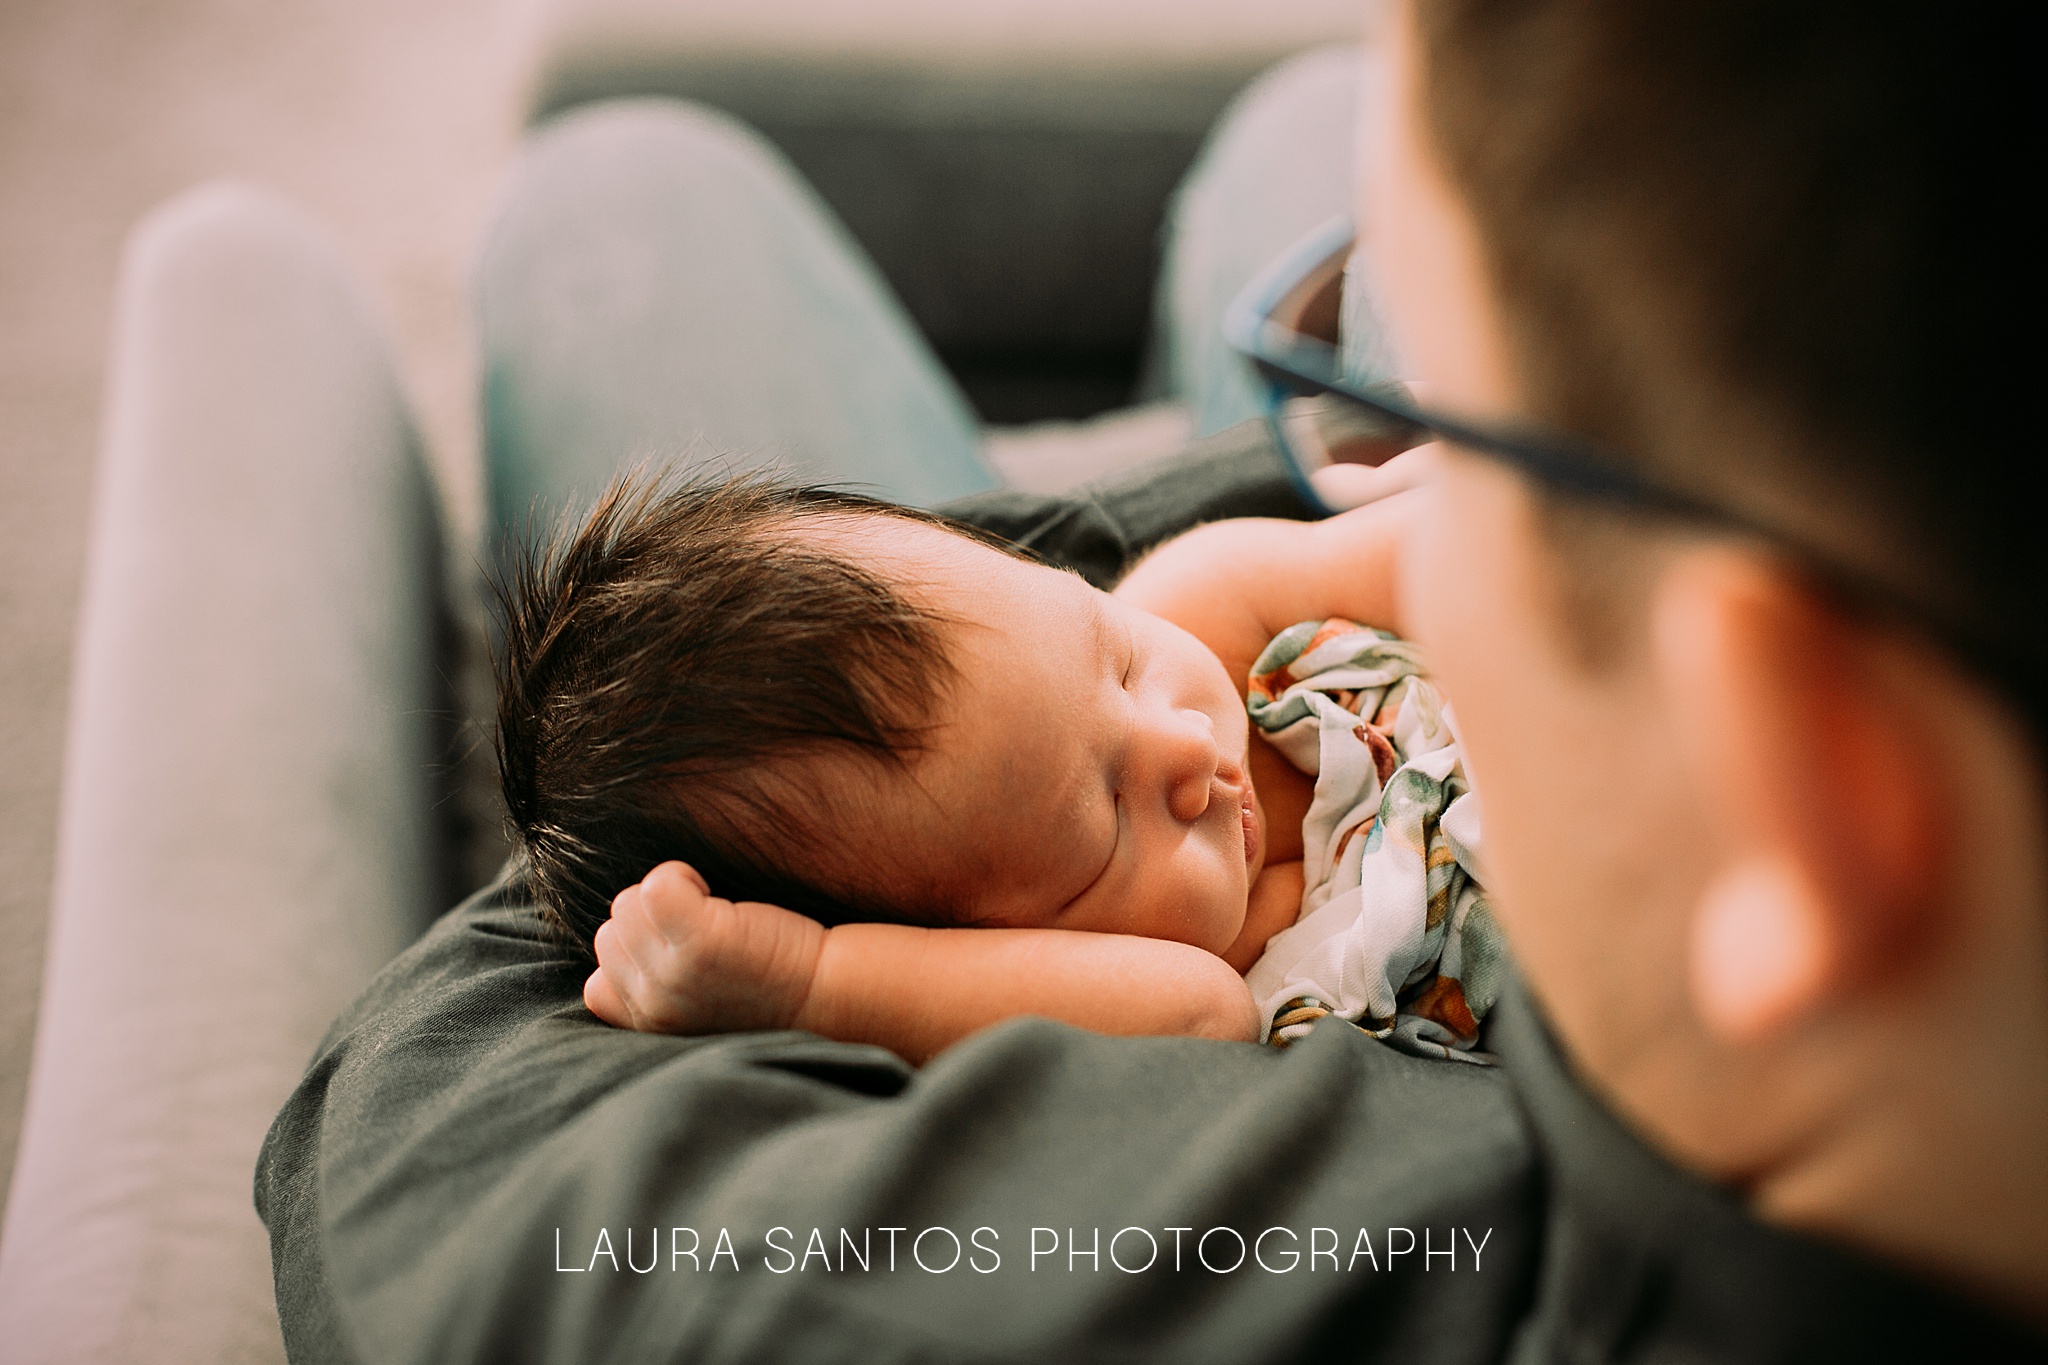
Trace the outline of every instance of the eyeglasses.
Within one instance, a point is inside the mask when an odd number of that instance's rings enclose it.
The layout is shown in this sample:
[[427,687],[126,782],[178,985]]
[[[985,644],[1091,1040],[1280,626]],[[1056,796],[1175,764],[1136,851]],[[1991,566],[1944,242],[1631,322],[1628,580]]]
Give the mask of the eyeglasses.
[[[1423,406],[1398,382],[1365,380],[1347,372],[1336,342],[1345,269],[1355,246],[1355,231],[1348,218],[1337,218],[1310,234],[1251,281],[1226,310],[1224,340],[1249,361],[1264,384],[1265,416],[1292,481],[1306,504],[1320,516],[1335,514],[1310,477],[1314,471],[1359,451],[1371,465],[1424,441],[1438,440],[1511,467],[1545,488],[1588,502],[1753,538],[1786,555],[1845,605],[1919,626],[2009,693],[2035,718],[2048,714],[2048,668],[2025,633],[1960,612],[1905,577],[1910,568],[1903,556],[1894,558],[1904,572],[1891,576],[1815,544],[1811,537],[1749,513],[1676,489],[1637,469],[1634,462],[1590,442],[1533,428],[1481,424]],[[1967,591],[1945,595],[1967,601]]]

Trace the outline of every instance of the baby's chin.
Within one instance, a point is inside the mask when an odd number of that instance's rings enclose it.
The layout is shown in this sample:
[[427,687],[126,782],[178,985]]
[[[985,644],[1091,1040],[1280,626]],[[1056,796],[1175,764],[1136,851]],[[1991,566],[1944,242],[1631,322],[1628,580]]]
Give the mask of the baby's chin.
[[1250,904],[1250,889],[1257,879],[1259,868],[1255,865],[1247,867],[1245,881],[1217,900],[1202,918],[1206,930],[1197,946],[1223,957],[1244,931],[1249,920]]
[[1249,920],[1249,891],[1225,906],[1219,905],[1204,921],[1205,932],[1191,944],[1219,957],[1227,957],[1244,932]]

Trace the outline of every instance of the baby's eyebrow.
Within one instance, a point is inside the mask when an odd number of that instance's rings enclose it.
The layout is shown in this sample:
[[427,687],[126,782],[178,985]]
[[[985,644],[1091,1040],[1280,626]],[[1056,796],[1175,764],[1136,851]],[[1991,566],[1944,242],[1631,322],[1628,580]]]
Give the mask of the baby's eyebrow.
[[1127,633],[1113,620],[1106,606],[1107,595],[1091,589],[1089,596],[1090,628],[1098,657],[1102,662],[1102,670],[1106,675],[1115,676],[1119,673],[1118,661],[1127,639]]
[[[1123,660],[1127,655],[1135,659],[1137,646],[1129,625],[1108,609],[1109,595],[1090,589],[1091,627],[1101,665],[1099,674],[1121,691],[1126,681]],[[1108,754],[1109,780],[1113,789],[1127,761],[1129,741],[1128,726],[1120,726]]]

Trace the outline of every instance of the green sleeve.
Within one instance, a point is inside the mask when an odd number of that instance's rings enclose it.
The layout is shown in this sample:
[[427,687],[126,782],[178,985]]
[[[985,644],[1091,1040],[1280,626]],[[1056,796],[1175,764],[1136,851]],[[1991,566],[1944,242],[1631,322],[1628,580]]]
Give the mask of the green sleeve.
[[1021,544],[1049,561],[1073,569],[1099,587],[1109,588],[1138,557],[1169,537],[1197,525],[1229,517],[1269,517],[1303,521],[1312,515],[1294,488],[1262,420],[1242,423],[1195,443],[1172,459],[1060,496],[1000,490],[958,500],[942,510]]
[[959,1045],[919,1072],[882,1050],[785,1033],[686,1039],[610,1030],[580,1007],[581,958],[541,929],[513,882],[453,911],[344,1015],[270,1134],[257,1175],[258,1205],[273,1233],[280,1309],[293,1359],[386,1365],[520,1362],[1210,1359],[1495,1360],[1532,1285],[1540,1220],[1534,1157],[1510,1094],[1498,1073],[1401,1055],[1349,1028],[1322,1028],[1288,1051],[1190,1039],[1109,1039],[1041,1020],[1014,1020]]

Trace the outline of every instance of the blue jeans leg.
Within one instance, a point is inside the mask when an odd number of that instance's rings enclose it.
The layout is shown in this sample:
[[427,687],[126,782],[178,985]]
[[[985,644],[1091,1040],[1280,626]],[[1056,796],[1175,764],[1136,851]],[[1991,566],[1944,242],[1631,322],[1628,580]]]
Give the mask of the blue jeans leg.
[[673,101],[639,99],[582,109],[537,133],[514,174],[481,260],[478,288],[485,378],[485,432],[489,514],[499,534],[591,499],[620,468],[644,461],[718,473],[766,466],[806,481],[844,484],[923,506],[995,486],[978,454],[978,427],[970,409],[857,244],[773,147],[742,125],[709,109]]
[[1222,341],[1221,320],[1230,301],[1256,273],[1333,215],[1356,212],[1357,158],[1355,153],[1362,93],[1384,78],[1381,65],[1371,53],[1346,45],[1318,49],[1290,58],[1262,76],[1240,95],[1209,137],[1170,206],[1156,323],[1157,371],[1167,394],[1190,405],[1197,435],[1205,435],[1258,415],[1261,409],[1249,367]]

